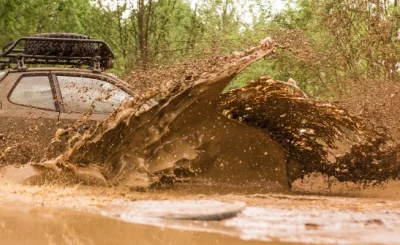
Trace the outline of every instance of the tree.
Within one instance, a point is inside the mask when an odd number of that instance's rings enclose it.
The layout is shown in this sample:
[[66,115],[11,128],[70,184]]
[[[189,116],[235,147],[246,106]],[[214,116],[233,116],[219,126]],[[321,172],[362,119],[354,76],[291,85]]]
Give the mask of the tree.
[[34,33],[49,32],[69,32],[86,33],[86,29],[82,25],[82,21],[89,12],[90,6],[89,0],[28,0],[24,1],[6,0],[0,0],[0,44],[4,44],[13,40],[21,36],[29,35]]
[[376,1],[360,0],[349,1],[345,0],[298,0],[295,7],[291,5],[281,12],[274,16],[273,20],[265,23],[264,28],[274,35],[281,44],[287,46],[287,49],[279,50],[271,65],[272,76],[285,80],[292,77],[299,81],[299,85],[314,95],[338,99],[361,88],[365,88],[379,82],[388,81],[399,81],[399,75],[396,71],[396,64],[400,59],[398,33],[399,19],[397,1],[374,0]]
[[[122,0],[117,2],[115,6],[104,6],[100,0],[93,8],[95,14],[88,22],[87,28],[90,29],[94,36],[104,39],[111,44],[122,58],[116,62],[122,66],[123,73],[136,67],[140,67],[146,69],[156,64],[168,63],[180,56],[185,56],[193,50],[196,41],[201,33],[202,26],[199,21],[197,11],[191,9],[189,3],[182,0],[166,0],[162,1],[146,0],[140,0],[132,1]],[[97,25],[95,24],[99,20],[105,25]]]

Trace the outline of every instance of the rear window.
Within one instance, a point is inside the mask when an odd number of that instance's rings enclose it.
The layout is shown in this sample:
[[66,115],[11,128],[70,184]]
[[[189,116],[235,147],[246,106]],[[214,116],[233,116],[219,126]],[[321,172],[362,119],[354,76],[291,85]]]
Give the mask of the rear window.
[[47,76],[34,76],[30,77],[24,77],[19,81],[17,85],[13,90],[9,98],[10,102],[20,105],[39,108],[44,109],[52,110],[56,110],[53,96],[52,91],[49,80]]

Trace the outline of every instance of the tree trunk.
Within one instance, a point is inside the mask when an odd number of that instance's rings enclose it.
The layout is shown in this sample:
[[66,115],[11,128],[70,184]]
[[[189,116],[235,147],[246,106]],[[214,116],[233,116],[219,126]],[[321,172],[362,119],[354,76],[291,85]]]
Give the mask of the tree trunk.
[[147,69],[149,57],[148,56],[148,46],[149,26],[150,16],[152,4],[152,0],[149,0],[147,8],[149,9],[147,10],[146,11],[146,6],[144,0],[138,0],[138,12],[137,16],[138,36],[139,45],[140,61],[141,66],[143,69]]

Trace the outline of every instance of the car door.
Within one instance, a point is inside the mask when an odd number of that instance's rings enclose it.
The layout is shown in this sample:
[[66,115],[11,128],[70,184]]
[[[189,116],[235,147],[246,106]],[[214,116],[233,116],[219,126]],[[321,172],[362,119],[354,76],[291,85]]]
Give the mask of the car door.
[[10,71],[0,82],[0,163],[6,164],[21,163],[21,164],[32,161],[39,161],[45,156],[46,150],[58,127],[57,125],[59,118],[59,106],[55,98],[56,92],[52,82],[51,73],[46,71],[28,72],[22,72]]
[[[60,121],[59,126],[64,129],[70,128],[77,129],[77,128],[73,126],[86,113],[90,115],[86,121],[80,121],[78,130],[94,128],[97,122],[99,122],[105,119],[124,101],[132,97],[131,95],[120,87],[116,86],[116,81],[108,77],[98,74],[66,72],[58,72],[54,71],[52,74],[53,80],[57,89],[58,96],[60,100]],[[90,109],[93,112],[89,113]]]

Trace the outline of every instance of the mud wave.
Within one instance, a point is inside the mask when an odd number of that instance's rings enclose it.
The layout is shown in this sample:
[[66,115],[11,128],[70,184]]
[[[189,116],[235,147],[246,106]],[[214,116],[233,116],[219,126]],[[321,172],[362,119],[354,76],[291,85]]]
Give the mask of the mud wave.
[[148,98],[126,103],[108,119],[99,125],[93,134],[86,135],[77,142],[65,153],[56,160],[57,164],[76,163],[87,165],[94,164],[102,168],[101,172],[110,182],[115,184],[135,187],[158,183],[160,179],[168,181],[170,176],[181,175],[186,176],[191,173],[211,174],[222,181],[240,176],[244,178],[271,179],[287,186],[285,164],[286,154],[284,148],[274,141],[259,129],[249,127],[231,120],[218,113],[216,107],[221,92],[234,77],[250,64],[274,52],[274,44],[268,40],[258,46],[245,51],[241,55],[231,59],[219,72],[204,74],[197,80],[176,92],[172,92],[156,105],[147,108],[143,107]]

